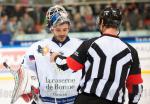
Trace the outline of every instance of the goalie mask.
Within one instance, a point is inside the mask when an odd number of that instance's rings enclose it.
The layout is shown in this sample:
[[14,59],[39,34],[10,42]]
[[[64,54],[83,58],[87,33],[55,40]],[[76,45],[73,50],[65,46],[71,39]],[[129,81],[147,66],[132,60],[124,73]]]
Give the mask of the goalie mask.
[[51,28],[63,23],[67,23],[70,24],[70,19],[68,17],[68,13],[67,12],[62,6],[56,5],[56,6],[49,8],[46,14],[47,26],[47,27],[51,29]]

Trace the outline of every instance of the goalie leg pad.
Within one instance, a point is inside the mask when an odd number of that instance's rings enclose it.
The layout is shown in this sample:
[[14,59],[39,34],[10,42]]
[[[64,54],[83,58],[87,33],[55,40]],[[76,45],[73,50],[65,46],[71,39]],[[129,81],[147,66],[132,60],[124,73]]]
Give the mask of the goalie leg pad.
[[[32,95],[31,97],[32,91],[32,86],[36,89],[40,88],[39,87],[39,84],[36,73],[33,71],[28,69],[20,68],[17,72],[15,76],[15,86],[13,91],[12,100],[11,102],[13,103],[16,102],[18,98],[22,96],[24,100],[28,102],[29,101],[32,99]],[[39,91],[35,91],[35,94],[39,93]]]

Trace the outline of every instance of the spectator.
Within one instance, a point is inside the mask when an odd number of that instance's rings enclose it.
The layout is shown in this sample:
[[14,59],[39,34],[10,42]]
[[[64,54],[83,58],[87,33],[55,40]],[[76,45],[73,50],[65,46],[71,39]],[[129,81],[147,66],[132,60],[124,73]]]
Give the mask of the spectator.
[[40,33],[42,31],[42,27],[44,23],[45,18],[45,14],[42,10],[41,5],[36,5],[35,9],[32,13],[31,11],[31,16],[34,20],[34,25],[35,31],[36,33]]
[[[84,17],[83,15],[86,25],[86,27],[84,28],[88,29],[85,31],[95,31],[96,30],[95,19],[93,16],[93,12],[91,7],[89,6],[85,6],[85,8],[83,12],[84,13]],[[88,12],[87,13],[87,11],[88,11]]]
[[24,29],[20,21],[19,21],[17,26],[17,30],[15,31],[14,35],[24,35],[25,33]]
[[150,4],[145,4],[144,7],[144,11],[143,15],[145,16],[143,16],[144,18],[143,17],[144,21],[143,19],[144,23],[146,29],[150,29],[150,12],[149,14],[150,10]]
[[128,19],[131,26],[131,29],[134,30],[138,29],[138,25],[141,18],[141,15],[140,17],[139,12],[137,8],[136,7],[133,11],[129,12]]
[[7,30],[7,23],[5,23],[1,26],[0,39],[0,40],[2,44],[2,46],[6,46],[10,45],[11,37],[12,34],[8,31]]
[[[0,22],[0,30],[1,32],[4,27],[5,27],[5,31],[9,31],[8,24],[8,17],[6,13],[7,12],[3,12],[1,13]],[[4,26],[3,27],[3,25],[4,25]]]
[[3,11],[4,11],[3,7],[4,6],[0,4],[0,17],[2,12]]
[[74,32],[75,31],[81,32],[86,31],[85,26],[84,19],[79,12],[75,14],[74,13],[73,19],[74,21],[73,22],[74,28],[72,28]]
[[33,33],[35,31],[33,29],[34,25],[34,21],[33,20],[28,13],[29,12],[25,12],[23,15],[23,17],[21,17],[21,24],[25,32],[25,33],[30,34],[28,33]]
[[126,8],[124,11],[124,15],[123,18],[124,16],[122,24],[123,25],[123,29],[129,31],[131,31],[131,26],[128,19],[129,12]]
[[100,4],[95,4],[93,8],[93,14],[97,17],[99,14],[101,10],[101,8]]
[[14,11],[10,13],[12,13],[11,16],[16,16],[18,21],[20,20],[23,15],[23,8],[21,4],[16,4],[14,8]]
[[8,25],[9,27],[9,31],[14,34],[15,33],[17,29],[17,24],[18,26],[17,21],[18,23],[17,18],[18,17],[12,16],[14,17],[10,17]]

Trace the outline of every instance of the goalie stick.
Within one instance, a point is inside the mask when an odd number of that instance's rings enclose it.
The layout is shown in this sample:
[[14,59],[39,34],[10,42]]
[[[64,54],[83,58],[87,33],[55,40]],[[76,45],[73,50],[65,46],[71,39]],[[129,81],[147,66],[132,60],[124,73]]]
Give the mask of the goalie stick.
[[18,93],[19,81],[19,73],[20,69],[17,71],[11,70],[10,66],[8,66],[8,65],[5,61],[3,64],[5,68],[9,70],[10,72],[14,77],[15,84],[12,95],[11,104],[15,104],[13,103],[17,101],[16,100],[20,97],[15,95]]
[[[21,98],[21,94],[22,90],[19,89],[23,86],[22,85],[24,79],[23,74],[25,73],[24,70],[23,71],[20,67],[19,70],[15,71],[11,69],[9,65],[5,62],[3,64],[5,68],[9,70],[10,72],[14,77],[15,84],[12,95],[11,104],[14,104],[17,100],[20,96]],[[32,87],[31,88],[31,92],[33,96],[33,101],[37,102],[35,103],[38,104],[43,104],[43,103],[39,97],[39,94],[35,94]],[[26,80],[28,81],[28,77]],[[25,86],[27,86],[26,84]]]

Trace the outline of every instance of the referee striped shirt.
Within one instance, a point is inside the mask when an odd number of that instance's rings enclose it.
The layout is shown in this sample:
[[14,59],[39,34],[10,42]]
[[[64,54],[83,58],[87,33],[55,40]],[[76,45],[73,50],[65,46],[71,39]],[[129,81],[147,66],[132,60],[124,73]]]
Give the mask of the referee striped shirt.
[[78,48],[76,52],[66,59],[68,67],[69,67],[73,70],[76,71],[82,68],[82,69],[84,73],[80,82],[79,89],[78,88],[79,93],[85,93],[94,94],[99,97],[104,98],[108,100],[113,101],[120,103],[124,103],[125,91],[126,87],[128,89],[129,101],[132,104],[136,103],[135,104],[139,101],[142,91],[142,85],[141,70],[138,56],[137,52],[133,47],[126,43],[122,41],[117,37],[110,36],[106,34],[100,37],[91,39],[86,41]]

